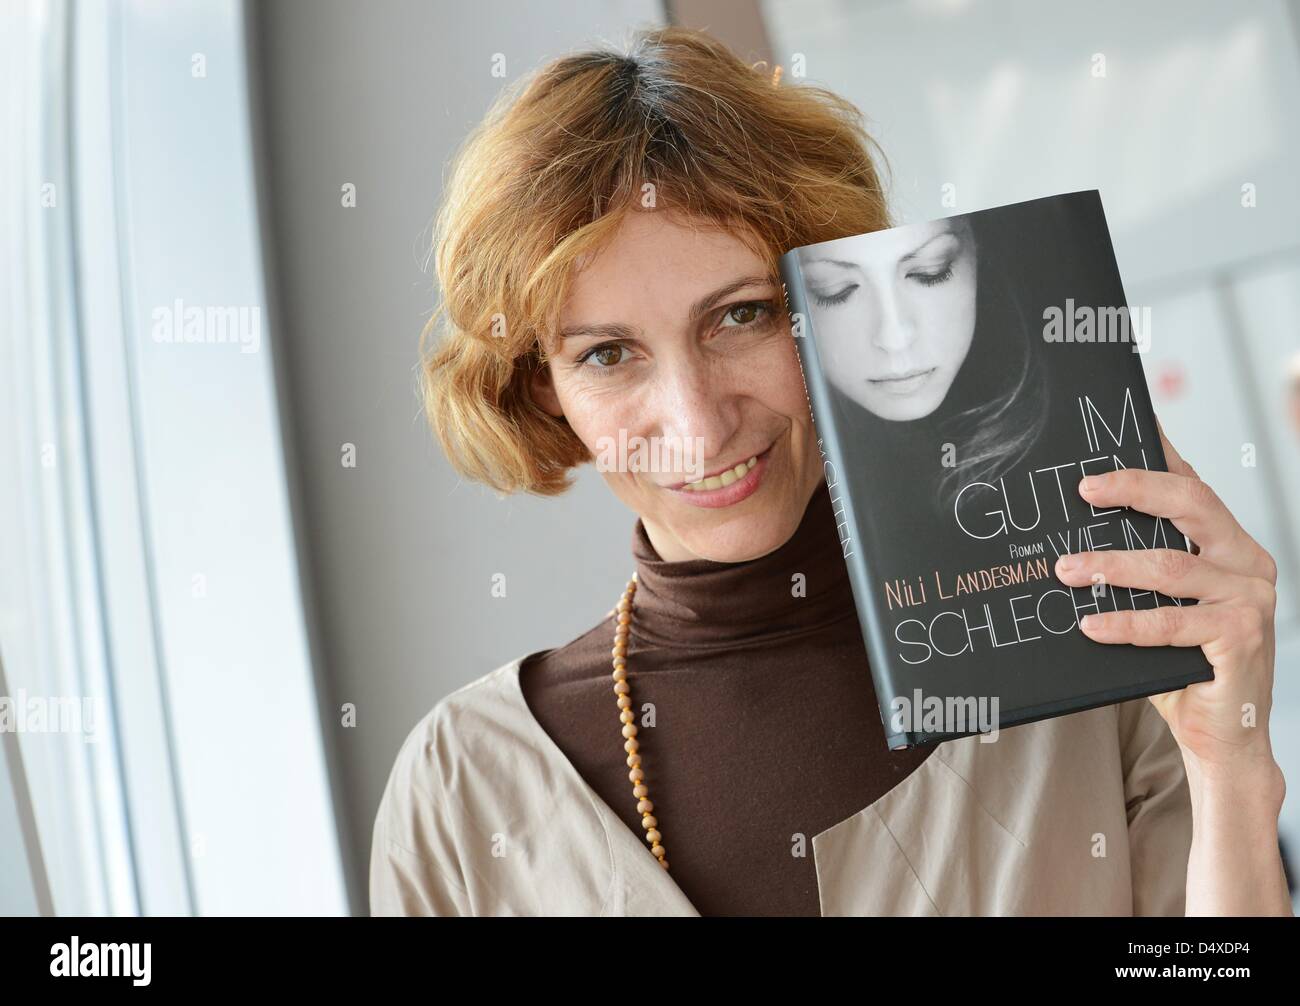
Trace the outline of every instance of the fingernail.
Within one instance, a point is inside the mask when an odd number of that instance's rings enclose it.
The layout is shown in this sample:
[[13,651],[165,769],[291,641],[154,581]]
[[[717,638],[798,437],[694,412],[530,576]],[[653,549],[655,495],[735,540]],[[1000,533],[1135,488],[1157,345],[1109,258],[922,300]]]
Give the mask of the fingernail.
[[1068,554],[1060,557],[1057,562],[1057,568],[1061,571],[1068,571],[1076,568],[1079,563],[1076,555]]
[[1084,477],[1081,481],[1079,487],[1079,491],[1084,493],[1089,492],[1097,488],[1098,483],[1093,477]]
[[1096,615],[1086,615],[1080,620],[1079,624],[1081,629],[1087,629],[1094,623]]

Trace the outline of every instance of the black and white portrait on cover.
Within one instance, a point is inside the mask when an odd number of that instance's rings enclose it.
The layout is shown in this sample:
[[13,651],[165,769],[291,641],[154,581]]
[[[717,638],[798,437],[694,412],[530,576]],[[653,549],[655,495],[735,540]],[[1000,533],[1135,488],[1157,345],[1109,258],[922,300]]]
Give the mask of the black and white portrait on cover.
[[878,471],[892,469],[910,482],[909,501],[927,500],[950,514],[953,497],[964,484],[995,481],[1020,466],[1045,432],[1053,404],[1042,318],[1044,306],[1062,301],[1060,258],[1087,250],[1059,248],[1066,208],[1048,199],[992,211],[980,211],[817,244],[798,251],[811,327],[840,428],[847,436],[846,457],[868,450]]

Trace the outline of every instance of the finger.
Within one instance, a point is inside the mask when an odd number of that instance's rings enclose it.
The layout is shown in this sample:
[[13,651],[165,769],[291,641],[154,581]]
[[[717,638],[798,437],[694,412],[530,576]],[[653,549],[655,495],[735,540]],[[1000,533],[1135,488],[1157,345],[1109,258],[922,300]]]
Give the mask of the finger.
[[[1157,427],[1168,470],[1174,473],[1193,478],[1200,478],[1195,470],[1179,453],[1168,438],[1157,415],[1156,417]],[[1199,554],[1201,550],[1199,545],[1188,536],[1187,541],[1189,551],[1193,554]]]
[[1253,646],[1266,629],[1264,616],[1256,608],[1218,603],[1160,607],[1142,610],[1106,612],[1088,615],[1080,621],[1080,628],[1090,639],[1109,644],[1124,643],[1141,646],[1208,646],[1207,655],[1214,661],[1214,654],[1231,652],[1235,645]]
[[1194,478],[1198,477],[1191,465],[1182,457],[1169,440],[1157,415],[1156,420],[1158,431],[1165,457],[1168,470],[1174,473]]
[[1170,520],[1179,531],[1199,544],[1200,554],[1226,569],[1245,575],[1264,576],[1271,562],[1260,546],[1242,528],[1212,488],[1202,480],[1173,473],[1122,468],[1112,471],[1090,475],[1081,480],[1079,488],[1081,496],[1096,508],[1131,507],[1143,513]]
[[1159,592],[1173,598],[1192,598],[1208,602],[1235,600],[1265,605],[1269,602],[1267,585],[1261,580],[1243,576],[1221,568],[1206,559],[1178,549],[1139,549],[1086,552],[1061,556],[1056,563],[1057,576],[1067,585],[1084,587],[1100,582],[1109,586]]

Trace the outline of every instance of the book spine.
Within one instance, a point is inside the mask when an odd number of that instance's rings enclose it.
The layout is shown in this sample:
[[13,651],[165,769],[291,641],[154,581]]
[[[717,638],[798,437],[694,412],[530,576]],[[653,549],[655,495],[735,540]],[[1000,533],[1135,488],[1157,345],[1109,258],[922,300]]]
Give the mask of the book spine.
[[823,459],[824,471],[832,502],[840,514],[837,521],[854,536],[845,550],[845,558],[888,748],[893,749],[912,747],[919,741],[915,733],[894,731],[890,726],[889,703],[898,694],[885,644],[885,631],[871,598],[870,543],[860,540],[871,525],[859,517],[868,515],[869,501],[854,499],[837,475],[846,470],[841,433],[837,426],[827,381],[818,356],[803,278],[796,250],[781,256],[780,267],[787,311],[792,321],[792,331],[806,391]]

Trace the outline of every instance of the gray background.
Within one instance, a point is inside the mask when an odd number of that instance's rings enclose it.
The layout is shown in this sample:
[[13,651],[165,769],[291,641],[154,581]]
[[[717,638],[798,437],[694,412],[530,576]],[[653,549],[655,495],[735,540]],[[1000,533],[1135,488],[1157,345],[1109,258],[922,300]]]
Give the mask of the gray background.
[[[422,416],[415,383],[418,336],[435,303],[432,273],[423,269],[447,160],[505,82],[491,75],[492,55],[505,53],[508,81],[564,51],[604,37],[617,43],[631,23],[661,21],[661,6],[648,0],[547,4],[545,11],[503,0],[474,4],[384,3],[380,5],[316,1],[251,4],[257,89],[253,114],[260,115],[273,283],[279,302],[272,330],[284,373],[284,415],[297,481],[299,529],[315,609],[316,649],[327,741],[334,743],[340,818],[351,868],[354,910],[366,911],[364,878],[374,814],[398,747],[415,722],[447,692],[525,653],[561,645],[595,624],[614,603],[633,568],[629,547],[635,519],[588,466],[569,496],[549,500],[520,496],[499,500],[486,488],[461,482],[444,459]],[[344,730],[334,710],[347,701],[357,704],[357,727]],[[350,181],[358,188],[355,209],[340,206],[341,186]],[[340,465],[343,443],[357,445],[356,469]],[[491,597],[492,576],[505,574],[507,597]]]

